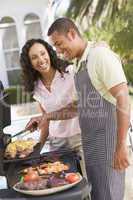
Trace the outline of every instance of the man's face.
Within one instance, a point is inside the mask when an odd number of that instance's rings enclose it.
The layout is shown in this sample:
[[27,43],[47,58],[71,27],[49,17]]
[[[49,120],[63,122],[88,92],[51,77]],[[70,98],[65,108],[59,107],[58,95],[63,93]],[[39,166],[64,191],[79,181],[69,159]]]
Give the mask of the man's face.
[[71,60],[75,58],[76,56],[76,52],[75,39],[75,35],[71,32],[65,33],[67,34],[63,33],[59,33],[56,31],[52,33],[49,38],[52,43],[52,45],[56,48],[57,54],[62,54],[64,59],[67,60]]

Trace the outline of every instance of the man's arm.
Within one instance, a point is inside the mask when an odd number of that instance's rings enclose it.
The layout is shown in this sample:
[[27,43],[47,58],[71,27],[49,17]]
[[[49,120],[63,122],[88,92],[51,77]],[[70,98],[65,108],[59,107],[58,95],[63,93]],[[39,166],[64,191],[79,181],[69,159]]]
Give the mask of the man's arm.
[[44,116],[44,118],[45,116],[47,120],[65,120],[73,118],[77,116],[78,115],[77,110],[77,101],[76,101],[74,102],[73,102],[69,104],[65,107],[59,110],[49,113],[45,113]]
[[75,118],[73,117],[77,116],[77,101],[75,101],[69,104],[65,107],[59,110],[49,113],[43,112],[43,115],[38,117],[35,117],[30,120],[26,126],[26,129],[29,130],[33,131],[34,130],[38,127],[43,127],[43,124],[45,124],[49,123],[50,120],[65,120]]
[[[42,123],[41,121],[38,125],[39,130],[40,128],[40,140],[41,146],[42,148],[45,143],[48,137],[49,133],[49,121],[45,121],[45,122]],[[46,112],[43,107],[42,107],[40,103],[39,104],[40,110],[42,111],[42,115],[45,115],[46,113]]]
[[128,128],[129,130],[130,120],[130,108],[128,90],[127,85],[126,83],[122,83],[110,89],[110,93],[115,97],[117,104],[116,103],[117,115],[117,138],[116,149],[114,159],[114,168],[120,170],[122,170],[128,167],[129,165],[128,151],[126,143]]

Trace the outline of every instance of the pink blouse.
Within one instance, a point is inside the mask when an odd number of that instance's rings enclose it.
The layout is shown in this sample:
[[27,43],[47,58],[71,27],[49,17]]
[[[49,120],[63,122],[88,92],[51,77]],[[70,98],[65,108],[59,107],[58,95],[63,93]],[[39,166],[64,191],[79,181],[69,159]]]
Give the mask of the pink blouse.
[[[61,75],[57,70],[51,85],[51,92],[49,92],[40,79],[38,81],[35,87],[34,94],[34,99],[40,103],[43,108],[44,108],[45,112],[49,113],[60,109],[64,107],[70,103],[73,102],[76,96],[76,89],[75,89],[73,73],[72,72],[66,73],[64,73],[64,77],[61,77]],[[61,138],[74,136],[75,135],[81,133],[80,127],[79,124],[78,117],[75,117],[75,118],[67,120],[64,120],[50,121],[49,130],[49,137],[57,137]]]

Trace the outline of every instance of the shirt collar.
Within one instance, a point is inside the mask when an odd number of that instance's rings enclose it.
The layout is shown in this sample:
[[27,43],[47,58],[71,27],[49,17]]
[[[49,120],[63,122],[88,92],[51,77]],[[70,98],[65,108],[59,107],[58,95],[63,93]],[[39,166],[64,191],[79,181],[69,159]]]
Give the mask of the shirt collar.
[[[61,74],[57,69],[54,76],[54,77],[52,81],[51,87],[56,81],[57,81],[61,78]],[[41,88],[44,87],[46,88],[41,79],[39,79],[36,84],[38,85],[39,89],[43,89]]]
[[80,59],[78,59],[80,60],[76,59],[75,64],[75,72],[78,72],[81,68],[81,62],[86,61],[87,57],[91,47],[92,43],[93,42],[88,41],[88,43]]

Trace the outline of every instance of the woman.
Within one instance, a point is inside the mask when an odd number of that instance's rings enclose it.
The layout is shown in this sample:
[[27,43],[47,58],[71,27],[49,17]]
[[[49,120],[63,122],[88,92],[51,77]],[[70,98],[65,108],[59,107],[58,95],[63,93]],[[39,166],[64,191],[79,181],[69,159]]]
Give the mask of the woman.
[[[22,52],[20,57],[20,61],[22,68],[24,83],[26,91],[32,92],[35,100],[38,101],[43,114],[45,113],[49,113],[64,107],[73,101],[73,99],[76,94],[76,90],[74,84],[73,74],[65,70],[69,63],[58,58],[55,51],[53,49],[48,43],[40,39],[32,39],[28,40],[22,49]],[[77,149],[81,148],[80,128],[79,126],[78,117],[76,116],[75,118],[67,120],[58,120],[52,121],[48,124],[47,129],[42,126],[41,129],[41,133],[40,140],[43,146],[49,134],[50,145],[51,150],[56,150],[60,148],[68,148]]]

